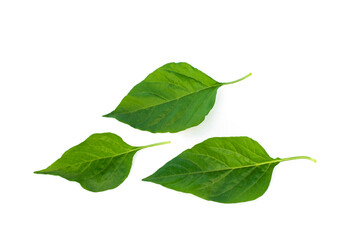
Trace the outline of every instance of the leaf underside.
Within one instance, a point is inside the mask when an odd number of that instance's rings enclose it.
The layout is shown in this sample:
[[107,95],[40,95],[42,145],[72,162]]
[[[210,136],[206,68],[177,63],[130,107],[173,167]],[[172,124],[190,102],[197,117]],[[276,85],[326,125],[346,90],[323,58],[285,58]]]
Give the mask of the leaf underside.
[[255,141],[247,137],[218,137],[211,138],[185,151],[167,163],[153,174],[142,180],[156,183],[168,188],[187,193],[193,194],[204,199],[224,203],[232,203],[243,202],[253,200],[263,195],[267,189],[269,185],[274,167],[282,160],[280,159],[272,159],[260,145]]
[[152,132],[178,132],[197,125],[201,123],[212,108],[215,102],[217,90],[222,84],[214,80],[199,70],[186,63],[168,63],[148,75],[147,78],[135,86],[123,99],[116,109],[105,116],[114,118],[135,128]]
[[142,148],[138,147],[134,147],[127,144],[118,136],[112,133],[101,133],[97,134],[94,134],[78,145],[71,148],[62,155],[61,158],[56,161],[46,169],[34,172],[40,174],[47,174],[60,176],[68,180],[80,183],[82,187],[90,191],[97,192],[115,188],[121,184],[127,177],[130,171],[134,154]]

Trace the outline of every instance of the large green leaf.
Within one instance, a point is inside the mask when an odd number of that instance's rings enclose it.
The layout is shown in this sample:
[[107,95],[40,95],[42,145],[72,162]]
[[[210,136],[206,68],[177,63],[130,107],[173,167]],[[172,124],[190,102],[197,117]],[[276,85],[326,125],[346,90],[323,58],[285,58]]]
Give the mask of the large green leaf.
[[315,161],[314,159],[305,156],[279,159],[281,158],[271,158],[262,147],[255,141],[247,137],[218,137],[211,138],[185,151],[167,163],[153,174],[142,180],[153,182],[175,190],[196,195],[204,199],[224,203],[233,203],[253,200],[264,194],[269,185],[274,167],[280,162],[295,159],[307,159]]
[[43,170],[37,171],[34,173],[43,174],[47,174],[60,176],[71,181],[75,181],[80,183],[82,187],[90,191],[97,192],[115,188],[121,184],[127,177],[130,171],[134,154],[139,150],[152,146],[164,144],[169,142],[160,143],[139,147],[130,146],[122,140],[122,138],[112,133],[99,133],[92,135],[83,142],[78,145],[71,148],[62,155],[61,158],[56,161],[47,168]]
[[212,108],[215,102],[217,90],[223,85],[237,82],[242,80],[251,75],[251,73],[245,77],[235,81],[227,83],[221,83],[214,80],[199,70],[186,63],[169,63],[154,71],[132,89],[123,99],[116,109],[112,112],[104,116],[107,117],[112,117],[120,121],[128,124],[135,128],[152,132],[178,132],[197,125],[201,123]]

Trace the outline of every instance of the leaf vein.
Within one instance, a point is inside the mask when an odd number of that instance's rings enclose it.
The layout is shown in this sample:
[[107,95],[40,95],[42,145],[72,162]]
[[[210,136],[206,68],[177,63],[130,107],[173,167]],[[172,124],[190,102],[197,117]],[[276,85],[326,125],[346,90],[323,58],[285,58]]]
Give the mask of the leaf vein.
[[[156,107],[162,105],[163,105],[170,102],[179,100],[180,99],[188,96],[191,95],[198,93],[202,91],[207,90],[211,88],[218,87],[222,85],[220,84],[217,84],[210,86],[206,88],[201,89],[197,91],[191,92],[187,94],[186,94],[174,99],[153,105],[144,107],[143,108],[135,109],[137,110],[121,113],[124,114],[129,114],[133,113],[149,108]],[[116,112],[115,113],[116,115]]]
[[[283,159],[276,159],[271,161],[259,163],[252,165],[247,165],[238,167],[223,169],[218,169],[206,171],[202,171],[185,173],[169,175],[165,176],[153,177],[150,179],[158,179],[165,178],[169,177],[186,175],[197,174],[202,174],[212,172],[218,172],[230,170],[235,170],[245,168],[255,167],[259,166],[264,165],[275,163],[278,163],[283,161]],[[193,161],[192,163],[194,163]]]

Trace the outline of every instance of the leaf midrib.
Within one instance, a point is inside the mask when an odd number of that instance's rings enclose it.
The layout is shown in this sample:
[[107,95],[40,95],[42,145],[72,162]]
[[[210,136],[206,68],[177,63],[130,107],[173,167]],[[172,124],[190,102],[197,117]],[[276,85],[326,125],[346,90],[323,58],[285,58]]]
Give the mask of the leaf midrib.
[[[68,164],[65,166],[60,167],[49,171],[50,170],[45,169],[43,170],[37,171],[37,173],[41,173],[57,171],[68,167],[73,166],[84,164],[90,163],[101,160],[109,158],[113,158],[130,153],[134,151],[137,151],[142,149],[142,147],[138,147],[129,151],[123,152],[122,153],[111,156],[103,157],[95,159],[94,159],[87,161],[81,162],[74,164]],[[60,157],[59,161],[61,159]]]
[[[167,101],[165,101],[161,103],[153,105],[138,109],[137,110],[123,113],[121,114],[129,114],[137,112],[145,109],[154,107],[158,106],[175,101],[179,100],[180,99],[200,92],[211,88],[218,87],[222,86],[223,85],[219,83],[214,85],[213,85],[206,88],[201,89],[197,91],[193,92],[190,93],[174,99]],[[117,114],[116,110],[115,113],[116,114]],[[154,83],[156,83],[155,81]]]
[[[255,167],[269,164],[282,162],[284,160],[282,159],[274,159],[274,160],[251,165],[247,165],[243,166],[230,168],[220,169],[205,171],[192,172],[186,173],[169,175],[165,176],[155,177],[149,177],[149,180],[155,179],[159,179],[164,178],[176,176],[182,176],[196,174],[201,174],[215,172],[227,171],[231,170],[231,171],[244,168]],[[144,179],[147,180],[147,178]]]

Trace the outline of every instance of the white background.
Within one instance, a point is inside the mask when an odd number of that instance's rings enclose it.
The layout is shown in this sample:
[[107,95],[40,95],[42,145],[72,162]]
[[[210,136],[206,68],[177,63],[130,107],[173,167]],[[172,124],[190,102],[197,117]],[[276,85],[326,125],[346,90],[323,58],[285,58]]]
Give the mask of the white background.
[[[319,1],[315,0],[293,1],[186,1],[94,1],[90,0],[34,1],[1,0],[0,5],[0,130],[1,158],[0,239],[283,239],[360,239],[360,191],[361,143],[360,114],[361,18],[359,1]],[[299,160],[282,163],[276,167],[269,189],[261,198],[250,202],[234,204],[222,204],[208,201],[141,180],[187,148],[213,136],[248,136],[258,141],[272,157],[310,156],[319,160],[316,164],[306,160]],[[115,120],[101,117],[115,108],[132,87],[158,67],[173,62],[186,61],[220,82],[233,81],[251,72],[253,76],[239,83],[223,87],[219,90],[214,108],[201,125],[176,134],[154,134],[134,129]],[[93,193],[82,189],[78,183],[70,182],[58,177],[32,174],[36,170],[43,169],[59,158],[64,151],[86,139],[92,133],[109,131],[118,134],[129,144],[142,145],[171,140],[172,144],[147,149],[137,152],[129,178],[116,189],[100,193]]]

